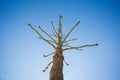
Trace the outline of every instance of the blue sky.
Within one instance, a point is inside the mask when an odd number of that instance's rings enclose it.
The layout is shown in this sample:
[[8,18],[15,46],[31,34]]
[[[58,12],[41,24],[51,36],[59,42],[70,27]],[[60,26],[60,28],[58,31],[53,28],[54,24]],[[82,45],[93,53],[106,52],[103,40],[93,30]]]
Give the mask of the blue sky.
[[97,47],[84,48],[82,51],[68,51],[64,52],[65,60],[71,65],[69,66],[64,65],[64,79],[67,80],[120,80],[120,42],[119,44],[120,38],[120,4],[119,0],[18,0],[1,0],[0,3],[0,80],[48,80],[49,78],[49,73],[50,69],[44,73],[42,71],[47,64],[48,63],[52,60],[52,57],[47,58],[43,58],[43,55],[50,52],[53,52],[53,49],[47,44],[42,41],[39,40],[37,36],[26,24],[31,23],[36,29],[38,25],[41,25],[43,29],[50,33],[51,31],[51,26],[50,22],[53,20],[57,29],[58,23],[58,16],[63,14],[63,18],[62,22],[63,26],[63,31],[66,33],[76,22],[80,20],[81,22],[79,26],[75,29],[69,38],[78,38],[78,40],[70,44],[73,45],[80,45],[97,43],[101,44]]

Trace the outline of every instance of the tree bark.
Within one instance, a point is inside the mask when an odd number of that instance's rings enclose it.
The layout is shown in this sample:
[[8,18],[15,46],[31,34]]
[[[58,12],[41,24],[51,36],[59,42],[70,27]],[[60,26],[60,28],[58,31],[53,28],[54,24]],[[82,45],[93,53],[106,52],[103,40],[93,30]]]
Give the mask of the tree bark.
[[61,48],[57,48],[56,51],[56,53],[53,57],[53,65],[50,72],[50,79],[48,80],[64,80],[63,71],[63,63],[64,57],[62,53],[62,49]]

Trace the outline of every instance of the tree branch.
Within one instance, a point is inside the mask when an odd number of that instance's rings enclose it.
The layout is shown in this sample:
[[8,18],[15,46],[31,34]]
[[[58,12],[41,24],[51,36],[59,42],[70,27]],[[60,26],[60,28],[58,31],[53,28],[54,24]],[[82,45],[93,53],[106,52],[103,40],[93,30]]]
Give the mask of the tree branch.
[[59,19],[59,23],[58,34],[60,35],[62,31],[62,26],[61,22],[62,16],[60,14]]
[[66,44],[62,45],[62,47],[67,47],[68,45],[69,44]]
[[52,65],[53,61],[51,61],[45,68],[45,69],[41,71],[45,72],[47,70],[51,63]]
[[57,37],[57,32],[54,26],[53,21],[51,21],[52,26],[53,30],[53,31]]
[[40,37],[38,37],[38,38],[43,40],[49,44],[55,49],[57,48],[50,42],[50,41]]
[[46,55],[43,55],[43,57],[47,57],[51,55],[55,54],[55,52],[51,53],[50,53]]
[[55,46],[42,36],[34,27],[33,28],[31,24],[28,24],[30,28],[38,34],[39,38],[40,39],[41,39],[49,44],[54,48],[55,48]]
[[62,28],[62,22],[61,24],[62,19],[62,15],[60,15],[59,18],[59,27],[60,37],[62,38],[63,37]]
[[58,44],[61,44],[62,40],[62,37],[60,36],[64,35],[62,33],[62,26],[61,22],[62,16],[60,14],[59,19],[59,23],[58,34],[57,33],[58,37]]
[[80,22],[79,20],[71,29],[67,34],[62,42],[62,45],[64,43],[70,34],[76,27]]
[[82,49],[75,47],[74,47],[67,45],[67,47],[71,48],[75,48],[77,50],[82,50]]
[[53,31],[51,32],[53,33],[52,36],[56,38],[57,38],[57,34]]
[[53,37],[52,37],[46,32],[39,26],[38,27],[39,29],[51,39],[57,44],[57,43],[54,39]]
[[71,39],[64,42],[64,43],[77,40],[77,38],[73,38],[75,39]]
[[63,49],[63,51],[67,50],[76,49],[80,49],[85,47],[98,46],[98,44],[94,44],[90,45],[86,45],[74,47],[67,48]]
[[64,60],[63,60],[66,65],[69,66],[69,64]]
[[51,40],[47,40],[50,42],[56,44],[54,41]]
[[36,32],[39,36],[39,37],[43,38],[41,34],[33,27],[32,26],[31,24],[28,24],[31,29]]

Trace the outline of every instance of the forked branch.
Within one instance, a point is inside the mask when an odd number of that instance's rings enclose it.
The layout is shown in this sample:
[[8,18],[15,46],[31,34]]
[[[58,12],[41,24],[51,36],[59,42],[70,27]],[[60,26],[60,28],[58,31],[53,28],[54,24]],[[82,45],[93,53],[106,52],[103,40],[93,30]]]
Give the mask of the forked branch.
[[57,38],[57,34],[53,31],[51,32],[54,33],[50,35],[53,36],[55,38]]
[[53,37],[51,36],[46,32],[39,26],[37,27],[45,34],[53,41],[57,44],[57,43]]
[[63,39],[62,44],[64,43],[70,34],[76,27],[80,22],[79,20],[71,29],[64,38],[64,41]]
[[28,24],[30,28],[38,34],[39,38],[40,39],[48,43],[49,44],[55,49],[55,46],[50,42],[41,35],[31,24]]

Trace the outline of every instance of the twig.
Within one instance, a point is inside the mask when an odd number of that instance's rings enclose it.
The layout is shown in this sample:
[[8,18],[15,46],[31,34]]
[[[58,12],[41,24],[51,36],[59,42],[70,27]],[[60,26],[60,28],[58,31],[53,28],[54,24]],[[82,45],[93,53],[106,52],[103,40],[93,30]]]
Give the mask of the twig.
[[33,28],[31,24],[28,24],[30,28],[38,34],[40,40],[41,38],[43,40],[52,46],[54,49],[55,47],[55,46],[42,36],[34,27]]
[[75,39],[71,39],[64,42],[64,43],[77,40],[77,38],[73,38]]
[[69,64],[64,60],[63,60],[66,65],[69,66]]
[[66,40],[67,38],[70,34],[76,27],[80,22],[79,20],[71,29],[67,34],[62,42],[62,45]]
[[54,26],[53,21],[51,21],[52,26],[55,33],[56,35],[57,33],[57,32]]
[[43,57],[47,57],[53,54],[55,54],[55,52],[51,53],[50,53],[46,55],[43,55]]
[[38,27],[39,29],[51,39],[56,43],[55,39],[46,32],[39,26]]
[[45,69],[41,71],[45,72],[47,70],[51,63],[52,65],[53,61],[51,61],[45,68]]
[[86,45],[74,47],[67,48],[63,49],[63,51],[68,50],[74,49],[78,49],[86,47],[97,46],[99,45],[97,44],[93,44],[91,45]]

